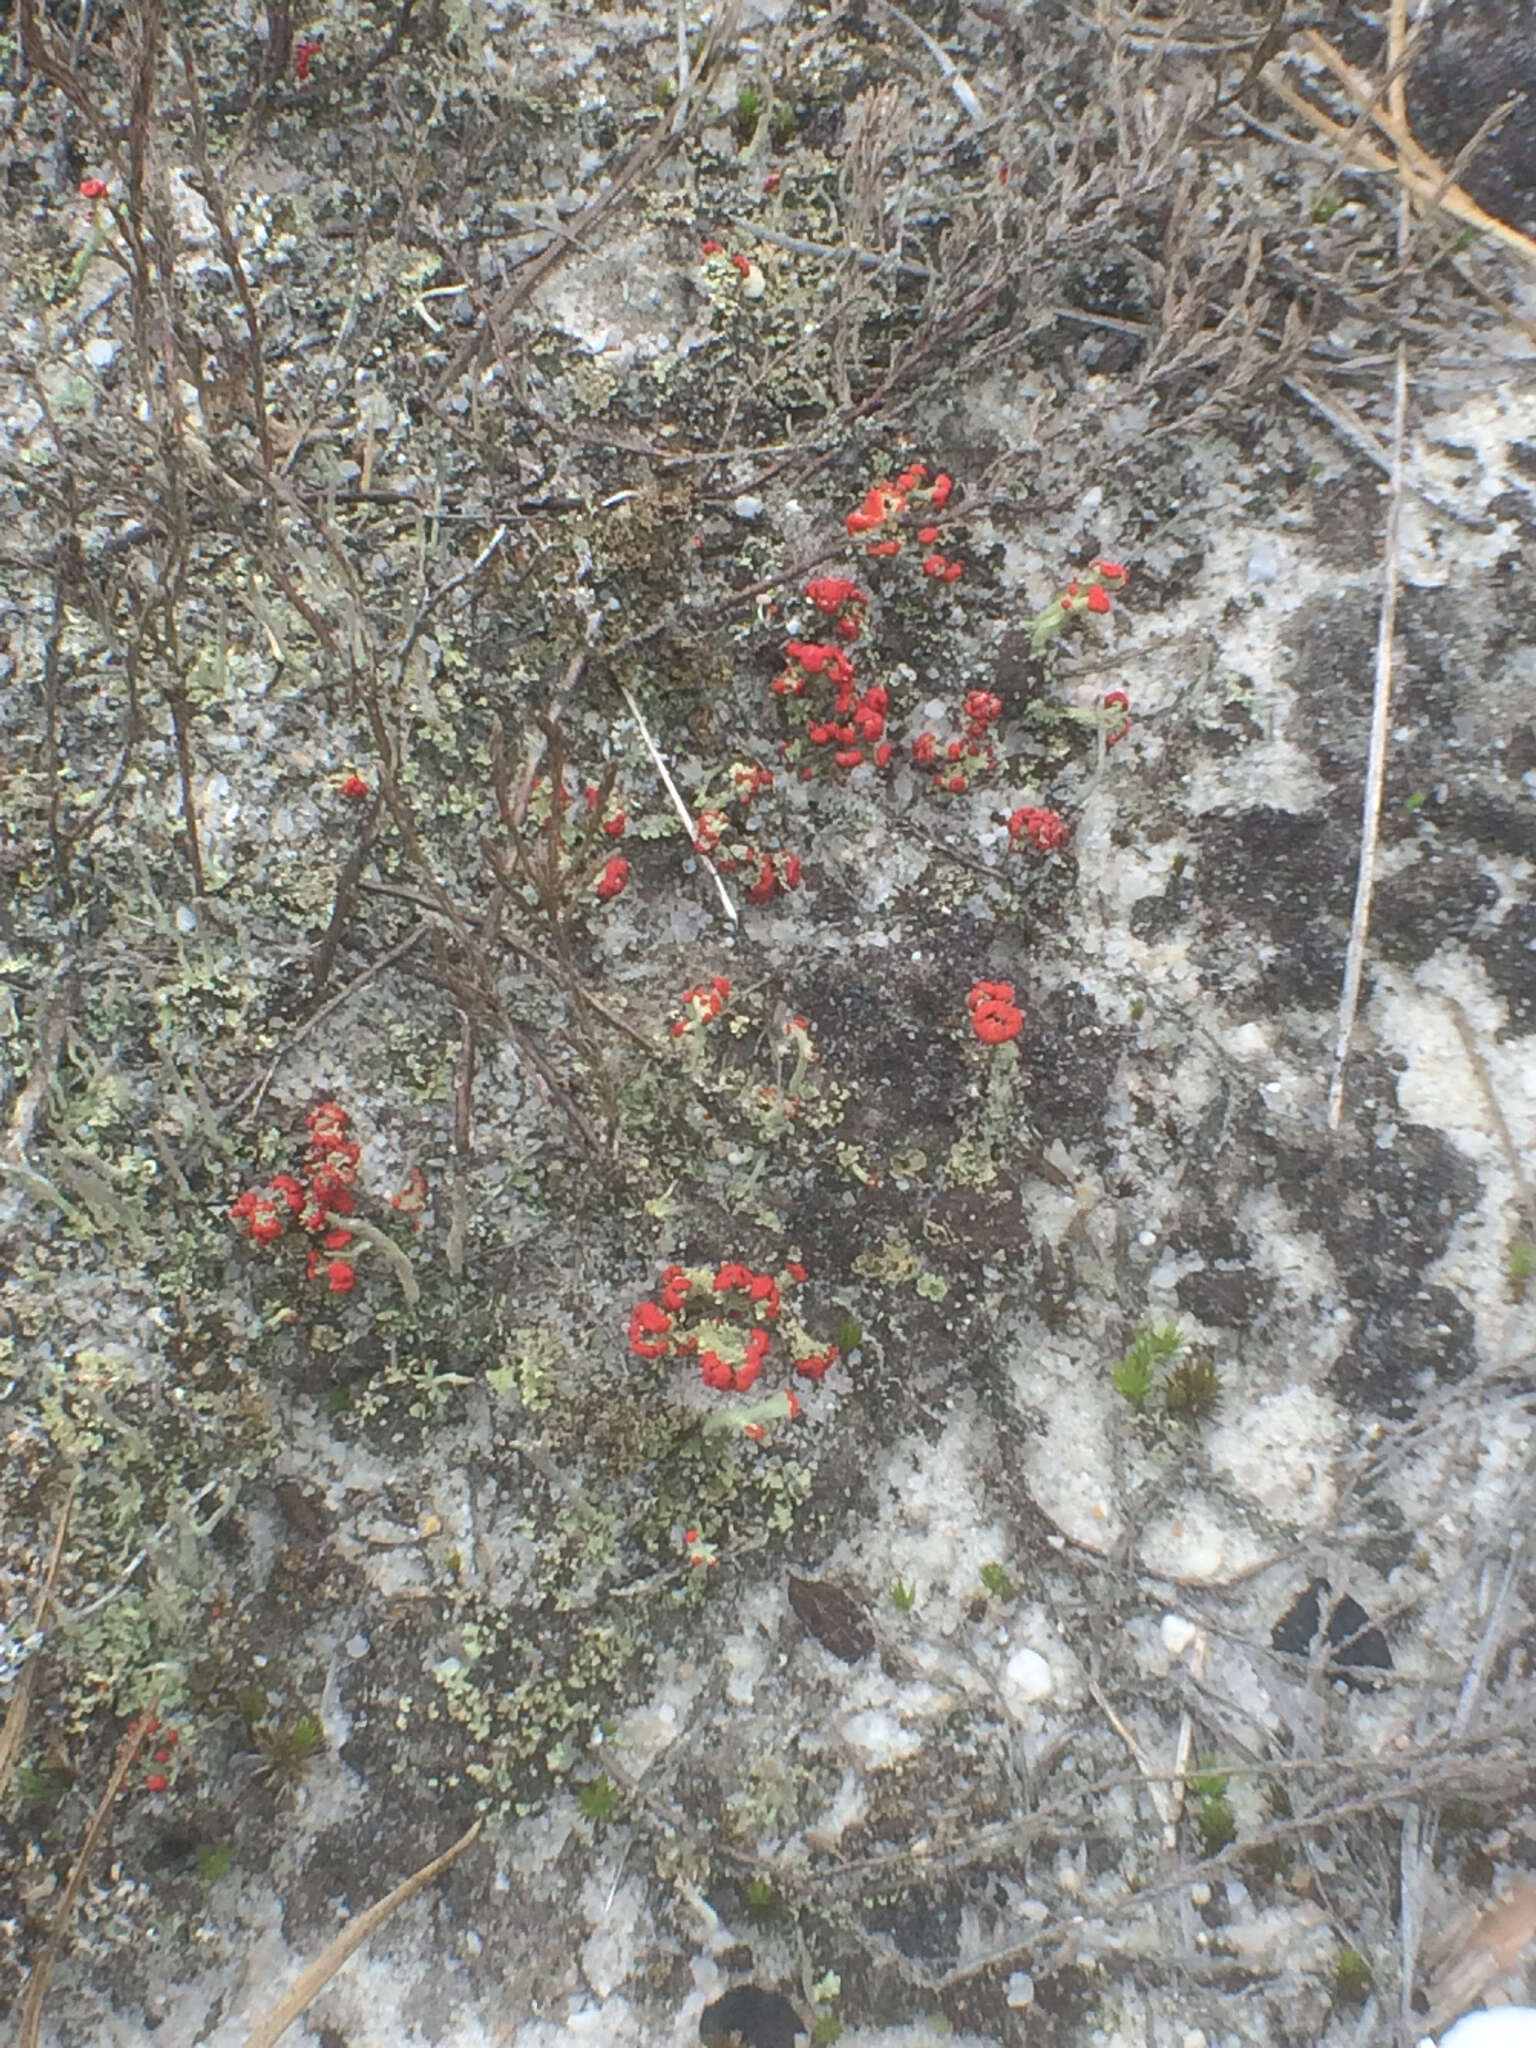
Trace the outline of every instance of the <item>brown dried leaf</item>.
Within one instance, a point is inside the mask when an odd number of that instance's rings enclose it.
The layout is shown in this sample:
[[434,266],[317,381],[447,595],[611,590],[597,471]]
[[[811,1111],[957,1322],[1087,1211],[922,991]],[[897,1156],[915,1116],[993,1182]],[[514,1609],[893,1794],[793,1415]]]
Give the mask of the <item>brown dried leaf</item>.
[[792,1576],[787,1580],[790,1604],[803,1624],[831,1653],[846,1662],[855,1663],[875,1649],[875,1636],[861,1607],[846,1590],[831,1581],[812,1581]]
[[1529,1945],[1536,1939],[1536,1884],[1522,1879],[1469,1927],[1453,1929],[1453,1948],[1434,1974],[1428,1987],[1430,2003],[1429,2023],[1436,2032],[1476,2004],[1489,1987],[1516,1968]]

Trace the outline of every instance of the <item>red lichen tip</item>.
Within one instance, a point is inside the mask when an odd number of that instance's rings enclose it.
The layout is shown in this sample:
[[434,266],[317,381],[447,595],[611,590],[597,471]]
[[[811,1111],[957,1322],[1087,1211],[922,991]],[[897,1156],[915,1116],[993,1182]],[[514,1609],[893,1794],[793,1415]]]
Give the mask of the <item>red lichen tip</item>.
[[986,1045],[997,1046],[1017,1038],[1023,1029],[1023,1014],[1011,1004],[989,998],[972,1008],[971,1020],[976,1036]]
[[623,856],[616,856],[607,862],[601,875],[595,883],[595,893],[602,900],[611,900],[623,892],[630,878],[630,863]]

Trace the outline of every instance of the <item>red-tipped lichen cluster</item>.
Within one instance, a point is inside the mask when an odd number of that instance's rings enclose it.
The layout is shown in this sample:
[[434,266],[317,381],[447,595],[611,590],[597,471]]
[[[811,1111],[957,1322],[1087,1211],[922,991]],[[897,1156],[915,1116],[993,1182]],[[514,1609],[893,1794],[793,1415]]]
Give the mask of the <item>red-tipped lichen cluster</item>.
[[632,1354],[650,1360],[671,1356],[697,1359],[701,1380],[712,1391],[745,1394],[755,1387],[777,1342],[785,1350],[795,1375],[819,1381],[837,1359],[835,1344],[819,1349],[793,1323],[787,1334],[782,1321],[786,1293],[805,1280],[805,1266],[792,1259],[779,1274],[756,1271],[740,1261],[728,1261],[713,1269],[667,1265],[654,1295],[640,1301],[632,1312],[627,1336]]
[[[328,1099],[312,1107],[306,1120],[310,1139],[298,1173],[278,1173],[262,1186],[245,1190],[231,1206],[230,1217],[235,1227],[257,1247],[273,1246],[291,1227],[310,1239],[306,1270],[308,1279],[324,1278],[331,1293],[348,1294],[356,1283],[354,1243],[357,1234],[341,1220],[353,1214],[357,1205],[356,1186],[362,1150],[360,1142],[349,1134],[349,1116],[337,1102]],[[429,1199],[425,1174],[414,1168],[404,1188],[392,1197],[391,1206],[417,1226]]]

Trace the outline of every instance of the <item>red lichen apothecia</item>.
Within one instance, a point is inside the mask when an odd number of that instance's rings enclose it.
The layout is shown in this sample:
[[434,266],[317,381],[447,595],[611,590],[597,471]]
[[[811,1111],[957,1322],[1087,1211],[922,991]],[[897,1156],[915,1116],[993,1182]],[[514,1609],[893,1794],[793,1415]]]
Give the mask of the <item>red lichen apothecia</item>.
[[[245,1190],[230,1207],[231,1222],[254,1245],[263,1249],[276,1244],[292,1226],[310,1239],[305,1277],[325,1280],[329,1292],[340,1296],[351,1292],[356,1285],[356,1233],[341,1220],[353,1215],[357,1205],[356,1187],[362,1147],[351,1135],[348,1113],[333,1099],[317,1103],[306,1116],[309,1140],[298,1174],[278,1173],[263,1185]],[[416,1167],[391,1205],[417,1228],[429,1197],[425,1175]]]
[[1011,984],[982,981],[974,984],[967,998],[971,1024],[976,1037],[988,1046],[998,1046],[1016,1039],[1022,1031],[1024,1018],[1015,1001],[1015,987]]
[[[663,1269],[654,1297],[641,1300],[630,1314],[628,1341],[631,1354],[649,1360],[670,1356],[696,1359],[703,1384],[712,1391],[745,1394],[757,1384],[777,1347],[796,1376],[819,1381],[837,1359],[836,1345],[819,1346],[786,1310],[786,1295],[804,1281],[806,1269],[799,1260],[789,1260],[779,1274],[757,1271],[742,1262],[729,1260],[714,1268],[670,1264]],[[781,1401],[762,1415],[751,1411],[740,1418],[742,1424],[759,1423],[787,1413]]]

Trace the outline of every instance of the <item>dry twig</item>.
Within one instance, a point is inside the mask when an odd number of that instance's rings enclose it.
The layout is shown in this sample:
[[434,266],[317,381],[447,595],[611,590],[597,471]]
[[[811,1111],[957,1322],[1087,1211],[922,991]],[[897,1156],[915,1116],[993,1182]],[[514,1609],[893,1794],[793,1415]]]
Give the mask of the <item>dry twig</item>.
[[[32,1691],[36,1682],[39,1661],[33,1656],[22,1666],[0,1733],[0,1799],[5,1795],[24,1738]],[[33,1625],[38,1632],[45,1628],[67,1538],[78,1482],[78,1472],[72,1472],[54,1543],[33,1617]]]
[[1368,120],[1392,142],[1396,155],[1390,157],[1330,116],[1284,76],[1279,58],[1266,65],[1262,78],[1271,91],[1318,132],[1336,142],[1351,161],[1377,171],[1396,174],[1404,190],[1426,211],[1438,208],[1483,233],[1526,262],[1536,263],[1536,241],[1483,210],[1412,136],[1404,106],[1401,74],[1394,63],[1382,106],[1380,89],[1348,63],[1318,30],[1308,30],[1304,39],[1307,49],[1333,73]]

